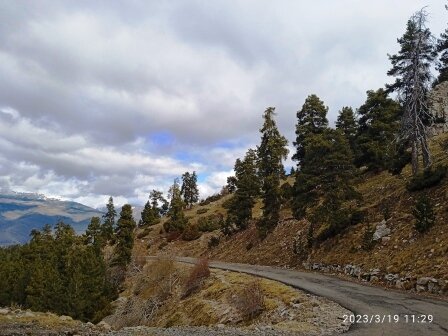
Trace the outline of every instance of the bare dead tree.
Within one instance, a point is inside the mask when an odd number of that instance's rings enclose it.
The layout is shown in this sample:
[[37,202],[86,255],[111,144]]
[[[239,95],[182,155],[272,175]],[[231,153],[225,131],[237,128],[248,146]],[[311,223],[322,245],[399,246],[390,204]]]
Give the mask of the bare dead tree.
[[389,55],[392,64],[392,68],[387,74],[396,77],[395,83],[387,86],[389,92],[398,92],[398,97],[404,108],[404,113],[402,118],[401,137],[410,144],[412,151],[412,171],[415,176],[419,170],[419,156],[421,152],[424,170],[428,168],[432,165],[431,155],[427,139],[427,128],[432,125],[433,118],[429,111],[428,96],[431,86],[432,79],[431,66],[435,61],[437,54],[435,47],[435,40],[430,31],[426,26],[428,12],[423,8],[412,16],[407,23],[407,28],[405,34],[398,41],[402,48],[397,55]]

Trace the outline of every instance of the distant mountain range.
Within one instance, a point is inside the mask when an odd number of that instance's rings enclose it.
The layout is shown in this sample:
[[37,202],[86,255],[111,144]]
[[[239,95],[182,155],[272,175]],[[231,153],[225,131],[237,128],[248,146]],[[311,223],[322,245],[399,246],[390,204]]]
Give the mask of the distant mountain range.
[[80,233],[84,232],[92,216],[102,216],[102,212],[98,210],[79,203],[48,198],[43,195],[39,194],[9,192],[7,193],[0,193],[0,246],[25,243],[29,240],[29,236],[32,229],[40,229],[46,224],[54,225],[61,220],[68,224],[72,225],[76,232]]

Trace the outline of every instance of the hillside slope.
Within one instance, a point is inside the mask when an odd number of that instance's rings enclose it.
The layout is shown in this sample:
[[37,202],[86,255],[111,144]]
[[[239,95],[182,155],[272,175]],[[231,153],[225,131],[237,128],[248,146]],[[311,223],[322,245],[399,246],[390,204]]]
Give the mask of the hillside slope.
[[[387,285],[407,289],[426,291],[431,284],[437,284],[428,291],[438,294],[448,291],[448,227],[446,219],[448,215],[448,179],[446,178],[437,186],[418,192],[408,192],[406,186],[411,178],[410,166],[406,166],[401,175],[393,176],[387,172],[360,174],[355,186],[364,198],[362,209],[367,213],[362,223],[350,227],[340,234],[315,247],[306,253],[300,253],[300,243],[307,226],[306,220],[298,221],[292,218],[290,209],[286,206],[282,209],[281,219],[276,229],[264,241],[258,238],[254,222],[261,214],[261,205],[259,201],[254,209],[254,220],[247,230],[235,234],[230,237],[223,236],[218,230],[203,234],[199,239],[188,242],[179,239],[168,242],[162,228],[163,222],[153,227],[147,236],[140,235],[139,244],[146,247],[148,254],[168,253],[181,256],[207,256],[215,260],[305,268],[343,274],[354,277],[362,281],[383,282]],[[414,228],[414,220],[412,209],[414,202],[422,192],[427,193],[435,206],[436,224],[425,234],[418,233]],[[232,195],[228,195],[206,206],[196,206],[185,212],[194,224],[203,217],[227,213],[222,204]],[[441,134],[431,140],[434,165],[448,165],[448,155],[447,150],[448,134]],[[362,248],[363,235],[369,225],[374,228],[384,224],[391,232],[377,241],[372,250],[367,251]],[[214,247],[208,247],[211,237],[219,238],[219,244]],[[387,205],[390,218],[384,223],[384,206]],[[423,277],[429,278],[429,281],[419,281]]]
[[40,229],[46,224],[54,225],[61,220],[68,224],[72,225],[77,233],[84,232],[92,216],[101,216],[102,212],[79,203],[47,198],[43,195],[24,193],[4,193],[0,195],[0,246],[27,242],[32,229]]

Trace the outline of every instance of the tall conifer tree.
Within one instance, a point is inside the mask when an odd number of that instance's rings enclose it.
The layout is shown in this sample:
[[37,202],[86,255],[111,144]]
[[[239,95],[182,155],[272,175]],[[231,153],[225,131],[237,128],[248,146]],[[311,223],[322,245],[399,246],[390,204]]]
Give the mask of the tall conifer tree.
[[389,55],[393,67],[388,71],[388,75],[396,77],[395,83],[386,86],[390,92],[394,91],[398,93],[399,99],[403,106],[404,110],[402,121],[401,133],[404,140],[410,143],[412,151],[412,171],[415,176],[419,171],[419,157],[421,152],[424,169],[429,168],[432,162],[429,148],[427,138],[426,126],[431,124],[432,118],[429,112],[428,95],[431,85],[432,76],[431,69],[437,55],[434,44],[433,38],[430,31],[426,26],[427,18],[427,14],[423,8],[413,15],[408,21],[406,32],[398,41],[401,48],[397,55]]
[[259,174],[262,185],[263,215],[258,224],[258,228],[261,236],[264,237],[275,228],[279,220],[279,215],[281,204],[280,179],[284,173],[284,168],[282,163],[282,159],[286,159],[288,152],[286,138],[280,134],[274,119],[275,115],[275,107],[268,107],[263,115],[264,123],[260,130],[261,134],[261,144],[257,147],[257,151]]
[[293,143],[296,148],[296,152],[292,157],[293,160],[298,161],[298,165],[300,166],[301,162],[305,155],[305,146],[306,138],[314,134],[320,134],[328,125],[328,121],[326,116],[329,108],[325,106],[322,100],[317,96],[313,94],[307,97],[301,109],[297,113],[296,135],[296,141]]

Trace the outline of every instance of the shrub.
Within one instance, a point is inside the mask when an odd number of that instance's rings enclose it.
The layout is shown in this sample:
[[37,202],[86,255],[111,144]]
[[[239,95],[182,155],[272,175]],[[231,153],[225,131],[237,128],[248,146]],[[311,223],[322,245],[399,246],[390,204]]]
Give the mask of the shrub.
[[179,231],[174,231],[170,232],[166,234],[166,238],[167,242],[171,242],[177,240],[181,237],[181,232]]
[[140,239],[146,237],[153,229],[154,228],[147,227],[137,235],[137,238]]
[[229,198],[222,203],[222,207],[227,210],[230,209],[234,200],[234,196],[233,196]]
[[197,210],[196,213],[199,214],[203,214],[209,211],[209,208],[201,208]]
[[252,319],[260,314],[265,308],[265,297],[259,280],[255,280],[245,285],[236,295],[233,303],[243,319],[247,321]]
[[199,231],[204,232],[211,232],[220,229],[224,224],[223,214],[213,214],[208,216],[199,218],[197,224],[198,222],[198,227]]
[[427,169],[422,173],[418,175],[411,179],[407,186],[408,191],[412,192],[413,191],[417,191],[432,187],[438,185],[445,176],[447,168],[444,166],[439,166],[433,169]]
[[205,199],[200,201],[199,204],[201,206],[207,205],[220,199],[226,195],[226,193],[217,193],[215,194],[210,196]]
[[186,281],[184,288],[184,293],[183,298],[185,298],[201,288],[206,278],[210,277],[209,261],[205,258],[203,258],[198,260],[192,269]]
[[423,233],[429,230],[434,224],[436,220],[433,207],[431,200],[426,196],[428,195],[422,194],[416,202],[413,210],[413,214],[416,220],[414,227],[418,232]]
[[187,226],[182,234],[182,239],[186,241],[192,241],[197,239],[201,236],[201,232],[199,231],[198,226],[193,224],[192,224],[187,225]]
[[220,238],[215,236],[212,236],[209,241],[208,244],[208,248],[210,249],[219,245],[220,241]]

